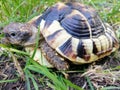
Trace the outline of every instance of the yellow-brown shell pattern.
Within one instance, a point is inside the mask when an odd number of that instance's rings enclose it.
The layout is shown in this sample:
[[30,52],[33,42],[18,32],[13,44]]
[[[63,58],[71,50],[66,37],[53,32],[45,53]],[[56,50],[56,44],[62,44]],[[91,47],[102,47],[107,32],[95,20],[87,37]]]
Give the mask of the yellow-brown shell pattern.
[[88,63],[92,62],[109,55],[119,47],[117,38],[116,37],[114,32],[109,26],[102,22],[102,21],[96,11],[92,8],[79,3],[60,3],[60,2],[47,9],[40,18],[40,21],[39,20],[35,23],[37,24],[40,22],[40,29],[42,34],[49,45],[54,49],[61,55],[65,58],[66,58],[73,62],[77,64]]

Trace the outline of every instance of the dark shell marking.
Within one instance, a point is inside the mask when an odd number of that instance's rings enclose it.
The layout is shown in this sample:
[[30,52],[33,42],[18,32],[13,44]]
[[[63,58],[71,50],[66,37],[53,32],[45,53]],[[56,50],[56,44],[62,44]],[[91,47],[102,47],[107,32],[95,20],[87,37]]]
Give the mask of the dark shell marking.
[[45,39],[50,46],[54,49],[61,55],[66,58],[78,64],[81,63],[88,63],[99,59],[110,54],[119,47],[117,39],[114,33],[109,26],[105,25],[100,18],[96,11],[92,8],[79,3],[65,3],[67,4],[62,3],[58,3],[56,4],[50,8],[47,9],[40,18],[41,22],[40,24],[40,28],[41,32],[45,38]]

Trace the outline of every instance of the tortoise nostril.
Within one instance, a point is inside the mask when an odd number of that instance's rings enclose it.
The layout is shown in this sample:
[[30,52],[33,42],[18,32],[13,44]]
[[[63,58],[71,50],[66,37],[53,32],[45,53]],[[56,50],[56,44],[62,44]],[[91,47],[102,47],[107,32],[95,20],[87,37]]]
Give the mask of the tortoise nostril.
[[7,33],[5,33],[5,37],[9,37],[11,36]]

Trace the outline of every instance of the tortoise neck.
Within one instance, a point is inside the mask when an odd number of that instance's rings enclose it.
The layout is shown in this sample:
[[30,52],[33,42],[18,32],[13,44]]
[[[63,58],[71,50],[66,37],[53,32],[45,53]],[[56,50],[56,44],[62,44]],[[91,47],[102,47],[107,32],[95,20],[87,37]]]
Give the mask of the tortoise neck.
[[29,21],[28,23],[31,24],[37,28],[39,28],[41,20],[42,20],[42,16],[41,15],[37,15],[39,16],[36,16]]

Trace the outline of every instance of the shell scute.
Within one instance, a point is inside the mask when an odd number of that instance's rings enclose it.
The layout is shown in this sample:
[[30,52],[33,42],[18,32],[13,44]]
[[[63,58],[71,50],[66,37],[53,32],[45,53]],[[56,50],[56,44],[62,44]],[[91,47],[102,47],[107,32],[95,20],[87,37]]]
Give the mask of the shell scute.
[[59,33],[63,30],[60,30],[56,31],[47,37],[45,38],[49,41],[54,40],[54,37],[55,39],[58,34],[59,36]]
[[73,9],[77,10],[85,15],[85,17],[89,18],[88,19],[95,16],[96,15],[97,15],[96,11],[92,8],[88,6],[82,5],[84,4],[76,3],[68,3],[65,5],[67,5]]
[[59,47],[59,51],[60,49],[62,53],[67,56],[70,56],[70,54],[72,51],[71,38],[69,38],[64,44]]
[[93,48],[93,44],[92,40],[88,39],[83,39],[85,40],[80,40],[79,44],[77,48],[77,51],[78,57],[83,58],[87,61],[89,61],[90,58],[92,53]]
[[110,33],[107,33],[111,36],[113,43],[113,47],[117,47],[116,48],[120,45],[118,45],[118,41],[115,37],[115,36]]
[[118,49],[118,42],[116,37],[114,33],[110,27],[104,24],[97,13],[93,8],[86,6],[82,4],[76,3],[69,3],[65,4],[61,3],[57,3],[57,4],[50,8],[42,15],[43,19],[41,20],[40,27],[41,32],[45,39],[48,44],[54,49],[62,56],[67,59],[71,60],[73,62],[78,64],[81,63],[89,63],[101,58],[102,58],[110,54],[115,50]]
[[63,29],[64,27],[66,31],[74,37],[78,38],[89,37],[90,35],[88,31],[88,30],[85,20],[80,20],[82,17],[79,15],[75,14],[72,16],[65,16],[67,17],[63,19],[60,23],[63,27]]

